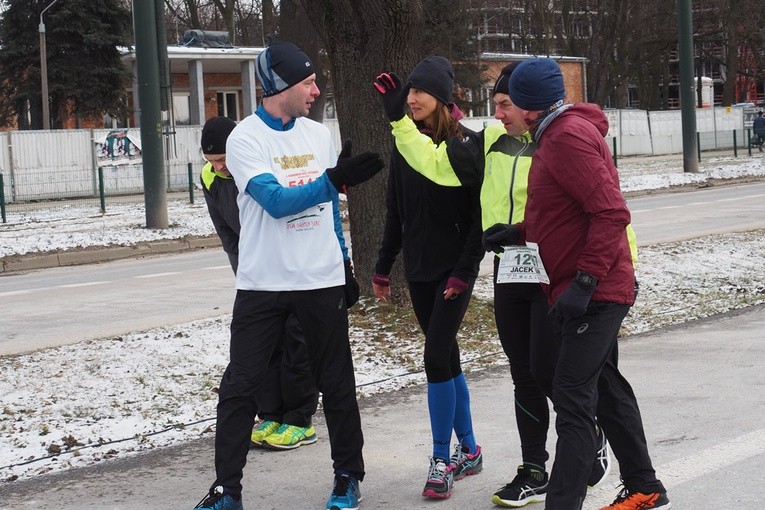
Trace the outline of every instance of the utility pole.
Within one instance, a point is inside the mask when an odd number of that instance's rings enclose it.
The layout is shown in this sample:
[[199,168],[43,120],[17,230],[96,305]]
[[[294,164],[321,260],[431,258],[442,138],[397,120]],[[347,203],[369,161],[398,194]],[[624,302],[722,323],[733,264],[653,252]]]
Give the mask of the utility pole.
[[157,35],[156,2],[161,0],[133,0],[133,23],[134,27],[140,118],[145,204],[147,228],[168,229],[167,198],[166,194],[167,184],[163,155],[158,46]]
[[38,27],[39,35],[41,74],[41,92],[43,125],[42,129],[47,130],[51,129],[50,120],[48,82],[47,65],[46,30],[43,17],[46,12],[59,0],[54,0],[42,10],[40,14],[40,18]]
[[680,72],[680,88],[679,92],[680,98],[683,145],[683,164],[684,172],[693,173],[698,172],[695,101],[694,86],[694,61],[692,27],[692,19],[691,0],[677,0]]

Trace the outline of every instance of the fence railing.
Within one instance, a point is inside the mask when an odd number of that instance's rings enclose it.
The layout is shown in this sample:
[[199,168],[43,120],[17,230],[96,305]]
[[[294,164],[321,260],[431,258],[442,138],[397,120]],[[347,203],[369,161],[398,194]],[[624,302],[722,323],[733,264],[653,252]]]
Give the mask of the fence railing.
[[[103,157],[107,149],[115,148],[104,142],[111,130],[23,131],[0,133],[0,164],[2,212],[13,211],[13,204],[25,204],[26,211],[36,201],[76,201],[90,203],[103,209],[106,201],[111,197],[143,193],[143,167],[141,161],[133,159],[134,146],[140,148],[140,129],[130,129],[123,134],[131,141],[118,156]],[[679,111],[606,110],[610,126],[607,138],[615,157],[682,153],[682,125]],[[696,110],[699,151],[730,149],[732,154],[747,150],[750,134],[747,130],[757,110],[740,108],[712,108]],[[165,136],[165,149],[168,192],[189,190],[193,201],[193,185],[204,161],[198,149],[202,126],[184,126],[177,128],[173,136]],[[473,117],[462,120],[466,126],[477,131],[498,120],[489,117]],[[342,145],[338,122],[333,119],[324,121],[331,132],[338,153]]]

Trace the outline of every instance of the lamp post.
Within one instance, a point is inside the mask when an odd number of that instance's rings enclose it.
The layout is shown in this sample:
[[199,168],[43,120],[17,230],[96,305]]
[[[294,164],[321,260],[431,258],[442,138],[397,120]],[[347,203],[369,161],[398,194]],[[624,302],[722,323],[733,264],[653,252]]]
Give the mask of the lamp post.
[[39,32],[40,40],[41,81],[42,85],[41,90],[43,123],[43,129],[50,129],[50,118],[49,107],[48,88],[47,65],[45,30],[45,25],[43,19],[45,12],[53,6],[58,0],[53,0],[40,14]]

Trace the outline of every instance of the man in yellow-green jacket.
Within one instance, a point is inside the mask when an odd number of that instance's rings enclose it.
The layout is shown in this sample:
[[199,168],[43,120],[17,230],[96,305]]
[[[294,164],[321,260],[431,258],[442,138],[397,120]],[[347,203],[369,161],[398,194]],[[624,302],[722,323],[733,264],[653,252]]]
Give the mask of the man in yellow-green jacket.
[[[405,95],[405,89],[389,88],[381,94],[398,150],[411,166],[436,183],[446,186],[479,187],[483,230],[497,223],[518,223],[524,219],[529,171],[536,146],[523,120],[512,112],[506,84],[516,64],[510,64],[503,69],[493,88],[493,98],[496,108],[495,118],[503,123],[490,125],[480,132],[469,134],[462,138],[452,138],[438,145],[419,132],[410,118],[404,115],[402,105],[399,116],[399,94]],[[509,360],[514,386],[515,415],[522,448],[522,462],[514,479],[495,493],[491,499],[496,505],[518,507],[529,503],[544,501],[547,489],[548,474],[545,465],[549,457],[546,446],[549,423],[549,410],[546,395],[551,396],[554,369],[560,344],[549,317],[547,298],[539,283],[497,283],[500,255],[494,258],[494,301],[495,319],[501,344]],[[603,436],[601,452],[593,464],[590,484],[595,485],[604,479],[610,467],[607,446]]]

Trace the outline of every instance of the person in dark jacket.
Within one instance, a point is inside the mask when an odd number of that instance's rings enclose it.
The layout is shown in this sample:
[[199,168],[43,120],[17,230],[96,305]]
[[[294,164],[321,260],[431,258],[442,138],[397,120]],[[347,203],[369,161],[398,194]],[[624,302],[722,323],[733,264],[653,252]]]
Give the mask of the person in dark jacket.
[[752,125],[753,131],[757,139],[756,145],[761,153],[763,150],[763,146],[765,143],[765,117],[763,117],[763,112],[764,111],[760,110],[754,120]]
[[[301,325],[293,315],[289,317],[285,335],[285,345],[289,347],[273,353],[267,374],[255,398],[260,422],[253,430],[251,436],[252,445],[276,449],[287,450],[315,442],[317,438],[312,422],[318,403],[318,392],[313,381],[307,350]],[[236,125],[233,120],[222,116],[209,119],[203,127],[201,141],[202,152],[207,162],[203,167],[201,175],[204,196],[211,219],[235,274],[238,266],[238,250],[240,227],[237,199],[238,189],[226,165],[226,141]]]
[[[424,497],[443,499],[451,495],[453,481],[482,470],[482,452],[474,437],[467,384],[460,365],[460,355],[456,335],[468,306],[480,262],[484,254],[480,244],[481,226],[478,189],[442,187],[431,182],[411,168],[395,148],[391,160],[386,199],[387,212],[383,236],[373,279],[375,297],[385,301],[390,293],[390,273],[396,257],[403,250],[404,270],[415,314],[425,335],[424,362],[428,385],[428,398],[433,444],[433,451],[428,479],[423,492]],[[460,136],[468,131],[457,122],[462,115],[452,102],[454,84],[452,64],[441,56],[430,56],[419,63],[408,77],[407,102],[412,116],[422,132],[439,142],[450,136]],[[458,441],[451,459],[448,453],[453,429]]]
[[604,137],[608,130],[608,120],[597,105],[566,103],[563,77],[559,65],[550,58],[533,58],[520,64],[509,79],[508,92],[514,108],[527,124],[538,146],[533,158],[528,183],[528,199],[524,221],[517,224],[496,224],[484,233],[483,242],[487,251],[501,252],[505,246],[529,242],[536,243],[550,282],[545,288],[561,341],[552,389],[558,439],[545,505],[546,510],[581,510],[585,498],[592,459],[598,447],[595,423],[603,429],[618,460],[624,488],[612,504],[602,510],[670,509],[671,505],[664,486],[656,477],[649,454],[641,416],[633,390],[618,368],[618,331],[635,299],[636,282],[631,250],[626,228],[630,222],[630,213],[620,189],[618,175]]

